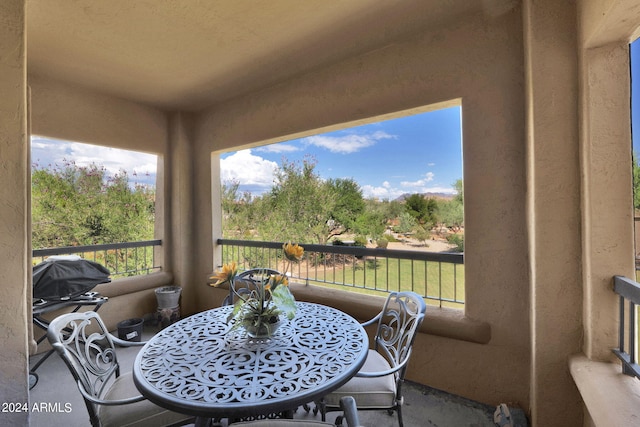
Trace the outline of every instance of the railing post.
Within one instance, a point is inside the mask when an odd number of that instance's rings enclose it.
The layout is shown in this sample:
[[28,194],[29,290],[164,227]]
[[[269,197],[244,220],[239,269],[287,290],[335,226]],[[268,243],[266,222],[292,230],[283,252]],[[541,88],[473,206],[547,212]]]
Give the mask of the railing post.
[[[629,359],[630,363],[635,364],[636,362],[635,347],[635,343],[636,339],[635,335],[637,332],[636,323],[635,308],[635,304],[631,301],[629,301]],[[624,372],[628,375],[633,375],[632,370],[631,373]]]
[[623,296],[618,297],[620,301],[619,310],[619,350],[624,353],[625,344],[624,346],[625,340],[624,334],[625,326],[625,316],[624,318],[625,310],[624,308],[625,304],[625,300]]
[[[636,305],[640,303],[640,284],[630,279],[620,276],[614,276],[614,291],[620,295],[619,342],[619,348],[613,349],[613,353],[622,361],[622,373],[631,376],[635,376],[640,379],[640,367],[637,363],[636,356],[636,335],[638,331],[638,326],[636,322]],[[629,352],[625,352],[625,339],[624,335],[625,323],[625,315],[624,310],[625,300],[629,300],[628,331]]]

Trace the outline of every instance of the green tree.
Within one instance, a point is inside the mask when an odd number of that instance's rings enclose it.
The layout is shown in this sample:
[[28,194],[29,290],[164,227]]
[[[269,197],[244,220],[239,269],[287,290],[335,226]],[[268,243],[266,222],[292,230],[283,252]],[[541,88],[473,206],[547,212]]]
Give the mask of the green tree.
[[413,194],[405,199],[405,206],[408,213],[417,221],[419,221],[427,215],[427,200],[422,195],[418,194]]
[[221,186],[221,192],[222,214],[224,219],[232,218],[238,211],[238,192],[240,183],[237,181],[232,181],[228,183],[223,183]]
[[397,200],[387,201],[389,200],[384,200],[378,203],[384,211],[386,218],[390,220],[399,217],[402,213],[406,212],[405,206],[401,202]]
[[446,226],[457,232],[464,226],[463,184],[462,180],[457,180],[454,185],[456,192],[454,199],[439,202],[438,207],[438,216],[441,222]]
[[437,216],[436,214],[438,207],[436,200],[432,198],[426,198],[420,194],[411,194],[405,201],[405,205],[408,212],[422,225],[428,228],[433,227],[437,222]]
[[257,222],[257,227],[260,237],[283,241],[290,241],[305,243],[311,239],[318,243],[326,243],[329,233],[328,223],[333,206],[332,196],[329,188],[315,172],[315,161],[305,159],[301,165],[284,160],[282,165],[276,172],[274,185],[269,193],[263,196],[260,205],[261,220]]
[[32,173],[32,240],[34,248],[85,245],[143,240],[153,239],[155,208],[155,190],[146,186],[130,185],[126,171],[121,171],[113,177],[108,177],[104,168],[93,165],[82,167],[70,162],[53,170],[43,169],[34,169]]
[[395,230],[400,233],[408,233],[414,230],[417,226],[417,222],[415,218],[409,212],[405,211],[399,215],[398,220],[398,225]]
[[426,245],[426,241],[430,238],[430,232],[423,227],[419,225],[416,229],[415,237],[418,241],[422,242],[423,245]]
[[362,191],[357,183],[352,179],[331,179],[326,182],[330,194],[332,195],[333,207],[330,213],[331,217],[335,222],[335,227],[345,231],[353,229],[358,216],[364,211],[365,203],[362,195]]
[[98,197],[97,205],[101,205],[101,216],[104,226],[99,238],[105,243],[112,242],[121,242],[153,239],[154,230],[155,210],[155,191],[146,186],[140,185],[131,186],[126,171],[121,171],[112,177],[108,178],[103,187],[102,197]]
[[381,238],[386,228],[387,219],[384,209],[380,204],[373,200],[366,200],[365,205],[365,209],[356,219],[353,231],[357,234],[368,237],[373,240]]
[[221,184],[221,193],[223,233],[223,237],[228,238],[233,238],[250,239],[253,237],[252,233],[256,218],[256,203],[253,203],[252,197],[250,193],[246,192],[239,194],[239,187],[240,183],[236,181]]
[[454,183],[454,187],[456,191],[456,194],[455,199],[461,203],[465,202],[464,201],[463,180],[459,179]]

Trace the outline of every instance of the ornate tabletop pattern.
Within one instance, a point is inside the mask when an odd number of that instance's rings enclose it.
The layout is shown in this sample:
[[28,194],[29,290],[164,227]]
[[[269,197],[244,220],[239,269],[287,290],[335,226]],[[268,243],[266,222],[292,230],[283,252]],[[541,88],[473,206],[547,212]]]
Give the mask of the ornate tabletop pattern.
[[242,327],[231,330],[226,318],[233,307],[222,307],[197,314],[167,327],[151,339],[137,356],[134,368],[134,378],[140,391],[152,401],[168,408],[202,416],[254,415],[290,409],[317,399],[341,385],[357,372],[364,362],[368,349],[368,340],[364,330],[355,319],[338,310],[318,304],[297,302],[297,314],[293,320],[284,320],[272,338],[262,340],[249,338]]

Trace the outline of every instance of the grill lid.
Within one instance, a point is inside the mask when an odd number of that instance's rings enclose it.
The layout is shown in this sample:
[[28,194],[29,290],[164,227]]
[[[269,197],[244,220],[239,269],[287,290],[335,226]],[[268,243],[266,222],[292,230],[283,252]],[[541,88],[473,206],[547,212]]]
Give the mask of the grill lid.
[[33,267],[33,298],[54,301],[72,299],[89,291],[99,284],[110,282],[110,271],[100,264],[75,256],[53,256]]

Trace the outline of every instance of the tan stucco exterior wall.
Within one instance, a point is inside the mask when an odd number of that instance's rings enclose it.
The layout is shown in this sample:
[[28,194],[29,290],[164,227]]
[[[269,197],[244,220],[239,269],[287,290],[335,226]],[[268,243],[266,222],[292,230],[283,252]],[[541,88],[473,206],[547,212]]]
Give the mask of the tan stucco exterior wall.
[[[490,21],[483,16],[469,17],[444,30],[434,29],[366,55],[358,56],[253,95],[233,100],[204,112],[198,122],[195,166],[200,198],[204,201],[211,168],[206,154],[239,146],[251,146],[274,140],[282,140],[387,114],[458,98],[462,100],[466,224],[465,253],[467,316],[490,323],[492,335],[489,344],[483,345],[428,335],[419,335],[409,375],[411,379],[485,402],[516,401],[527,409],[529,396],[529,289],[525,217],[525,193],[524,62],[520,8]],[[197,235],[195,254],[209,260],[214,256],[210,235],[203,232]],[[198,229],[210,231],[209,217],[205,214],[195,217]],[[204,287],[199,290],[202,302],[210,300],[210,290]],[[199,275],[205,275],[213,266],[199,265]],[[214,216],[213,228],[219,227]]]
[[[0,326],[0,340],[2,347],[0,354],[0,403],[28,403],[27,365],[28,345],[27,321],[29,308],[27,301],[29,246],[27,235],[29,229],[28,200],[30,192],[27,126],[26,43],[25,30],[25,0],[9,0],[0,3],[0,91],[0,179],[0,237]],[[27,422],[29,413],[15,411],[2,414],[2,424],[9,426],[24,426]]]
[[[582,183],[584,189],[582,202],[584,267],[584,354],[597,360],[611,360],[612,356],[609,349],[617,346],[618,298],[612,291],[612,276],[616,274],[634,278],[634,252],[633,198],[631,169],[619,166],[631,164],[630,81],[629,44],[634,30],[640,26],[640,3],[628,0],[597,2],[590,0],[581,3],[579,10],[580,38],[581,92],[580,96]],[[614,25],[619,20],[624,21],[622,25]]]
[[129,149],[163,155],[168,151],[167,113],[129,101],[98,93],[39,75],[29,74],[28,78],[32,93],[32,134],[72,141]]
[[640,23],[640,4],[633,0],[585,0],[578,3],[578,28],[580,69],[579,73],[580,91],[579,104],[582,201],[583,295],[583,355],[573,356],[571,368],[585,403],[584,417],[585,425],[636,425],[638,420],[637,400],[640,390],[637,380],[620,374],[621,369],[617,361],[612,364],[597,362],[610,362],[615,359],[609,349],[618,347],[617,336],[619,299],[613,292],[612,275],[635,276],[634,259],[634,237],[631,162],[630,83],[629,42],[635,40]]
[[629,120],[630,100],[627,95],[630,91],[629,68],[629,50],[627,44],[614,43],[606,46],[584,50],[583,55],[582,113],[585,118],[582,133],[581,155],[584,166],[583,184],[585,189],[583,201],[584,294],[584,351],[587,356],[599,360],[613,360],[611,348],[617,347],[618,297],[613,293],[612,276],[618,274],[633,278],[635,273],[634,259],[633,204],[632,175],[631,168],[623,168],[619,165],[631,164],[631,128]]
[[194,188],[200,187],[194,180],[194,170],[192,165],[194,161],[193,146],[193,119],[191,115],[186,113],[171,113],[169,119],[170,163],[169,174],[166,178],[170,204],[165,206],[165,215],[168,215],[167,222],[170,228],[165,239],[171,258],[164,265],[174,276],[175,283],[183,287],[182,302],[182,310],[186,313],[193,313],[197,311],[196,294],[194,290],[202,281],[195,280],[193,264],[193,254],[194,234],[200,233],[194,226],[194,213],[193,204]]
[[[570,375],[567,363],[568,357],[581,349],[582,329],[581,247],[580,242],[581,227],[578,140],[578,106],[576,11],[572,2],[542,1],[525,1],[524,14],[525,25],[527,132],[528,223],[530,252],[531,338],[531,416],[534,425],[572,425],[581,413],[581,401]],[[550,396],[563,396],[559,400]]]

